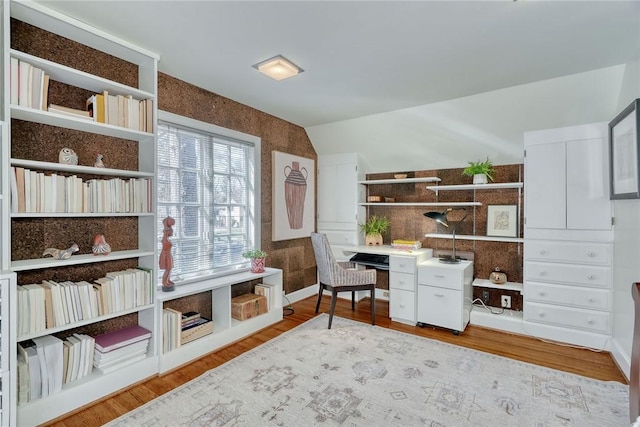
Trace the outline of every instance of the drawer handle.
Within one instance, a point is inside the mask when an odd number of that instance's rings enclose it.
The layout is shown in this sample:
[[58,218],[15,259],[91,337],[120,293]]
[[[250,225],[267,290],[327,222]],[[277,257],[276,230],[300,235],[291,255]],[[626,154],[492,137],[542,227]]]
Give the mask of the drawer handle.
[[398,265],[402,268],[404,268],[406,265],[402,263],[401,263]]
[[590,251],[586,254],[590,257],[594,257],[596,256],[595,252],[591,251]]
[[443,275],[437,274],[433,275],[437,278],[442,278],[446,277]]
[[591,303],[595,302],[595,299],[594,298],[590,298],[589,297],[588,302]]
[[400,285],[404,285],[404,281],[400,281],[398,282]]
[[595,275],[591,274],[586,277],[590,280],[594,280],[595,279]]
[[539,296],[541,296],[541,297],[546,295],[546,293],[544,292],[539,292]]
[[405,305],[403,304],[398,305],[402,308],[405,308]]
[[444,295],[440,293],[435,293],[434,295],[437,297],[444,297]]
[[542,249],[544,250],[540,250],[539,253],[540,255],[544,255],[546,254],[546,250]]
[[545,313],[539,313],[539,317],[542,318],[546,317],[545,316]]
[[546,271],[542,271],[538,274],[541,276],[545,276],[547,274]]
[[588,320],[587,324],[588,323],[590,325],[594,324],[595,322],[592,320]]

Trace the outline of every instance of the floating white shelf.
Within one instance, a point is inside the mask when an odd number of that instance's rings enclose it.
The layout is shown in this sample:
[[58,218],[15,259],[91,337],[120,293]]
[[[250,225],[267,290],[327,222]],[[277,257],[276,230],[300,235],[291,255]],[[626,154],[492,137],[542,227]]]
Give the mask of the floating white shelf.
[[58,217],[64,218],[75,217],[135,217],[154,216],[154,212],[148,212],[140,213],[142,212],[130,213],[110,212],[90,213],[78,212],[80,213],[46,212],[38,212],[36,213],[30,212],[28,213],[12,213],[10,218],[36,218],[51,217],[49,218]]
[[524,187],[522,182],[512,182],[510,183],[497,183],[479,184],[447,185],[427,186],[426,188],[435,192],[442,191],[467,190],[493,190],[497,189],[520,188]]
[[490,280],[482,279],[474,279],[472,283],[474,285],[472,286],[491,288],[499,289],[510,290],[516,291],[522,293],[523,289],[523,284],[516,282],[507,282],[503,284],[493,284]]
[[46,268],[50,268],[74,265],[102,262],[125,259],[135,258],[154,255],[155,251],[134,250],[115,251],[105,256],[97,256],[92,254],[80,255],[72,255],[71,258],[64,260],[58,260],[50,257],[46,258],[31,259],[15,261],[11,262],[11,271],[23,271]]
[[[459,240],[487,241],[505,242],[518,243],[523,243],[525,239],[521,238],[501,237],[484,236],[464,235],[460,235],[456,234],[456,239]],[[449,239],[453,238],[451,234],[439,234],[429,233],[424,235],[427,237],[432,238]]]
[[73,173],[81,173],[95,175],[120,176],[135,178],[153,178],[153,172],[143,172],[130,170],[126,170],[106,168],[99,168],[90,166],[72,165],[49,162],[43,162],[23,159],[11,158],[11,165],[16,166],[33,169],[44,170],[51,170],[68,172]]
[[360,206],[414,206],[449,207],[476,206],[480,206],[483,204],[480,202],[396,202],[392,203],[376,202],[369,203],[359,203]]
[[369,185],[376,184],[394,184],[413,183],[436,182],[440,182],[442,179],[435,177],[424,177],[422,178],[416,178],[394,179],[384,179],[372,180],[358,181],[359,184]]

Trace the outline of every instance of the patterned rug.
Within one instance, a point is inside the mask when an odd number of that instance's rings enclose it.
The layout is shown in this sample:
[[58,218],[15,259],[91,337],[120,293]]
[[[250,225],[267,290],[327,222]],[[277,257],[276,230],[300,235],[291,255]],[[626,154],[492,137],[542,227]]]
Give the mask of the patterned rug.
[[336,317],[331,330],[327,330],[328,315],[321,315],[305,323],[113,421],[109,426],[418,426],[442,427],[479,426],[628,426],[628,386],[619,383],[599,381],[362,323]]

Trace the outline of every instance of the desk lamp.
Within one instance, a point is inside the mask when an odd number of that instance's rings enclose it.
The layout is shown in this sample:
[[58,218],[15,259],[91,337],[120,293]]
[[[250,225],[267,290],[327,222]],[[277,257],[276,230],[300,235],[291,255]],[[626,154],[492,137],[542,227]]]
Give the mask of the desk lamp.
[[[432,219],[446,227],[451,228],[452,232],[452,257],[447,256],[439,258],[439,262],[444,263],[451,263],[451,264],[460,262],[460,258],[456,257],[455,242],[455,236],[457,227],[459,226],[468,214],[467,210],[464,208],[449,208],[442,212],[437,212],[433,211],[424,213],[424,217],[425,216]],[[455,210],[464,210],[465,212],[464,216],[452,226],[447,219],[447,214]]]

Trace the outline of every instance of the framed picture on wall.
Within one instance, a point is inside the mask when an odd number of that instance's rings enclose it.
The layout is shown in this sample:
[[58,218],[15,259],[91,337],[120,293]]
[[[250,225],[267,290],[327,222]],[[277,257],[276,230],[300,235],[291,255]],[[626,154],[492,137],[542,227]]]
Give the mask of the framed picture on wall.
[[609,123],[610,165],[610,199],[635,199],[640,198],[640,181],[639,177],[640,153],[639,146],[640,142],[638,131],[640,114],[639,110],[640,99],[636,99]]
[[518,205],[487,205],[487,236],[498,237],[518,237]]
[[272,203],[272,241],[279,241],[305,237],[309,237],[315,226],[315,160],[276,151],[272,151],[273,178],[272,185],[273,192]]

